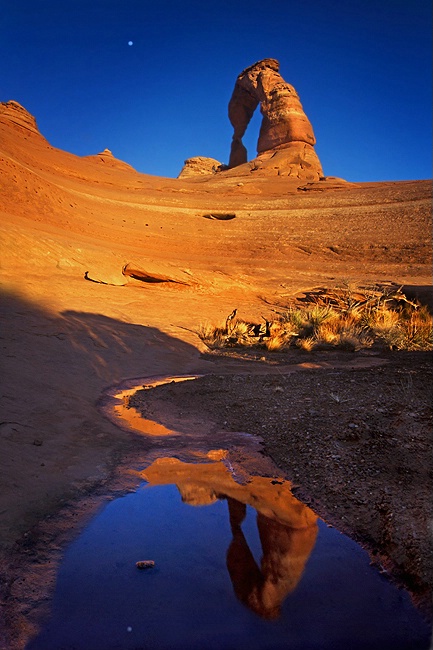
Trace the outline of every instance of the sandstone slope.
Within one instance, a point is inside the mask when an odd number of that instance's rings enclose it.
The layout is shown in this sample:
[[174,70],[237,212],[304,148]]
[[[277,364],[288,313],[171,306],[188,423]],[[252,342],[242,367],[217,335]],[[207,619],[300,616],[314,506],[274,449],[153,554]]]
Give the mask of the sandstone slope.
[[[299,186],[299,181],[273,176],[259,176],[244,168],[191,179],[169,179],[140,174],[108,153],[82,158],[54,149],[37,130],[35,119],[16,103],[3,104],[0,110],[2,270],[6,317],[13,317],[12,338],[7,342],[17,347],[4,361],[10,376],[5,388],[13,412],[4,421],[20,422],[24,431],[31,420],[39,439],[60,422],[52,422],[51,412],[59,413],[59,391],[65,415],[82,428],[83,411],[71,404],[71,389],[66,387],[76,373],[79,397],[90,411],[103,385],[136,374],[152,373],[161,361],[154,348],[170,348],[163,342],[172,336],[188,359],[196,358],[197,336],[193,333],[202,321],[219,322],[236,306],[244,318],[258,318],[269,309],[263,301],[282,302],[295,292],[348,279],[355,282],[389,282],[421,288],[430,285],[430,185],[429,181],[349,185],[327,182]],[[139,349],[144,351],[146,335],[154,339],[151,368],[128,340],[141,331]],[[27,400],[16,403],[17,390],[27,390]],[[8,526],[21,516],[7,509]],[[41,473],[32,456],[27,471]],[[34,477],[34,495],[38,494],[38,480]],[[84,360],[85,378],[79,363]],[[42,389],[44,406],[39,404]]]
[[39,132],[34,118],[15,101],[0,105],[0,156],[2,305],[4,411],[1,422],[1,507],[0,536],[4,553],[41,518],[75,494],[106,479],[125,443],[125,433],[101,416],[96,405],[105,387],[130,377],[212,371],[213,363],[198,356],[202,347],[196,333],[199,323],[222,321],[235,306],[242,318],[258,319],[296,292],[345,280],[361,283],[389,282],[410,286],[415,293],[431,286],[430,206],[431,186],[429,181],[349,184],[334,178],[310,183],[256,168],[248,163],[217,174],[175,179],[140,174],[108,151],[82,158],[53,148]]

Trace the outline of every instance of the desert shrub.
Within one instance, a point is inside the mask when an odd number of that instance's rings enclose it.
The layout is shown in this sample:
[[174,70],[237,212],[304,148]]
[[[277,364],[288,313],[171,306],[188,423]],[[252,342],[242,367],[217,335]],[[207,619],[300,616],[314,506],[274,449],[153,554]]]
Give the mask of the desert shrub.
[[304,328],[307,323],[306,315],[304,310],[297,308],[290,307],[280,316],[281,322],[289,323],[298,332]]
[[307,310],[306,315],[308,323],[313,329],[315,332],[326,322],[334,318],[334,313],[331,307],[315,305],[311,310]]
[[230,329],[228,340],[229,345],[239,345],[247,347],[253,346],[256,342],[255,337],[251,335],[251,323],[241,320],[235,320],[233,325]]
[[280,322],[284,323],[290,327],[292,334],[304,338],[308,338],[315,335],[322,324],[334,317],[334,313],[331,307],[314,304],[301,308],[290,308],[280,316]]
[[208,322],[207,324],[201,324],[197,332],[198,336],[203,340],[210,349],[216,349],[225,347],[227,342],[227,331],[224,326],[214,326]]
[[287,329],[283,328],[277,331],[271,331],[270,336],[263,339],[263,343],[266,348],[270,351],[277,351],[282,350],[290,346],[297,334]]
[[407,316],[402,319],[402,322],[405,333],[405,349],[433,349],[433,324],[432,317],[426,306],[419,308],[419,310],[410,312]]
[[379,322],[372,325],[372,328],[377,337],[381,338],[390,349],[403,350],[425,350],[433,348],[432,321],[432,317],[426,307],[419,307],[418,310],[406,308],[397,311],[388,313],[384,318],[382,313]]
[[304,338],[299,338],[296,343],[297,347],[305,351],[310,352],[316,347],[317,341],[314,336],[309,336]]
[[290,345],[290,339],[285,338],[287,337],[277,335],[270,338],[264,341],[264,345],[268,351],[280,351],[286,348]]
[[349,350],[356,350],[369,347],[373,344],[373,339],[368,328],[362,324],[360,314],[351,311],[346,313],[336,314],[328,320],[323,322],[319,327],[316,334],[317,342],[317,347],[337,347]]
[[222,327],[201,326],[198,332],[201,339],[212,349],[237,346],[246,347],[263,347],[270,351],[282,351],[293,345],[306,351],[337,348],[354,351],[370,347],[376,342],[396,350],[433,350],[432,331],[432,316],[427,308],[408,300],[399,290],[391,289],[380,290],[376,287],[363,289],[347,286],[326,291],[322,289],[303,300],[302,304],[291,304],[271,321],[266,321],[260,325],[237,319],[226,322]]

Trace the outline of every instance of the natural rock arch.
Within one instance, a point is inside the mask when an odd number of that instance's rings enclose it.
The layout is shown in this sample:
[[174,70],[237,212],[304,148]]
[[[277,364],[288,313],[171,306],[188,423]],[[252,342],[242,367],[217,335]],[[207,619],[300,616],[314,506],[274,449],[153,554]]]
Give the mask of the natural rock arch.
[[279,72],[279,62],[275,59],[263,59],[241,72],[237,79],[228,109],[229,118],[234,130],[230,154],[229,169],[247,163],[247,151],[242,142],[242,138],[258,104],[263,117],[257,147],[258,159],[268,159],[268,152],[275,153],[284,150],[284,155],[279,155],[279,166],[286,174],[300,178],[317,179],[323,176],[321,165],[314,148],[316,141],[312,126],[304,112],[296,90],[282,78]]

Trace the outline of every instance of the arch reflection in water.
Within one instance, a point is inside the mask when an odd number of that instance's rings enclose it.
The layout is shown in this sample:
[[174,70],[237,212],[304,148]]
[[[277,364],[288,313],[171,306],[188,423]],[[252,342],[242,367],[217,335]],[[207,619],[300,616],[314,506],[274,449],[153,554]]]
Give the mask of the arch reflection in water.
[[[120,650],[203,650],[237,650],[242,647],[251,650],[308,650],[319,647],[323,650],[427,650],[431,634],[405,593],[398,590],[369,566],[369,557],[358,545],[317,519],[315,514],[291,495],[289,483],[256,476],[246,485],[237,484],[223,462],[190,464],[162,458],[139,474],[147,481],[138,491],[112,501],[95,517],[69,547],[60,566],[50,620],[26,650]],[[155,568],[139,572],[135,562],[146,559],[155,560]],[[224,459],[224,452],[210,456]]]
[[[190,505],[206,505],[222,499],[227,499],[232,540],[227,552],[227,566],[236,596],[241,602],[263,618],[274,619],[279,617],[282,603],[288,594],[293,592],[301,578],[304,568],[314,546],[318,532],[317,517],[314,512],[292,495],[290,483],[263,477],[252,477],[248,485],[240,485],[234,481],[226,466],[221,462],[195,465],[181,462],[175,459],[160,459],[141,474],[153,485],[175,483],[184,501]],[[245,518],[247,504],[257,510],[257,524],[262,552],[260,568],[250,549],[242,529],[242,523]]]
[[282,604],[287,595],[294,591],[301,577],[307,560],[314,546],[317,535],[317,524],[301,529],[293,529],[277,520],[268,518],[258,512],[257,522],[263,554],[260,569],[247,543],[240,524],[246,515],[246,505],[228,497],[230,521],[233,538],[227,553],[227,566],[233,585],[235,593],[239,600],[260,616],[273,620],[280,616]]

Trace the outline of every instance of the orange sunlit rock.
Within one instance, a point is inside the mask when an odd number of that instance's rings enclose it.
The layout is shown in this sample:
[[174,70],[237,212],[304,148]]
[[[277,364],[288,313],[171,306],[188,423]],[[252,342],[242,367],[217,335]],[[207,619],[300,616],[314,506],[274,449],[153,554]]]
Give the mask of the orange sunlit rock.
[[247,152],[242,143],[242,138],[256,108],[260,104],[260,111],[263,117],[257,147],[258,158],[251,163],[255,170],[266,168],[266,173],[276,173],[317,182],[323,175],[323,170],[314,148],[316,141],[312,126],[304,112],[298,95],[293,86],[284,81],[279,72],[279,62],[274,59],[264,59],[247,68],[238,75],[233,93],[229,103],[229,117],[234,130],[229,166],[234,167],[247,163]]

